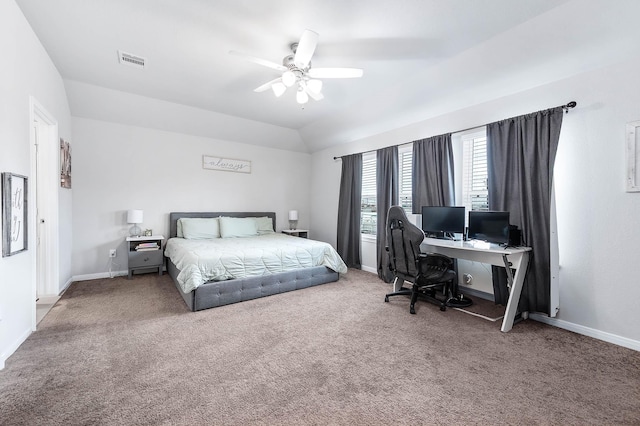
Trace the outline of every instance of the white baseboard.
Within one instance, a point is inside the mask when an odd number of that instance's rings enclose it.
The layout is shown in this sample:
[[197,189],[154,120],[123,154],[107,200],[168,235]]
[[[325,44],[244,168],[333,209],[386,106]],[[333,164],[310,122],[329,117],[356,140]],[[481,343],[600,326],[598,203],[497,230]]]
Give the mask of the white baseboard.
[[58,296],[61,296],[68,288],[74,280],[73,277],[70,277],[65,283],[63,286],[63,287],[58,294]]
[[114,271],[111,273],[107,272],[103,272],[91,274],[76,275],[71,278],[71,281],[81,281],[108,278],[119,276],[123,276],[128,275],[128,270],[122,271]]
[[572,323],[562,320],[545,316],[540,314],[529,314],[529,318],[541,322],[560,328],[593,338],[611,343],[638,351],[640,351],[640,341],[638,341],[595,329]]
[[18,349],[21,344],[25,342],[32,332],[33,331],[29,328],[3,353],[0,356],[0,370],[3,370],[5,366],[5,361]]
[[494,301],[494,295],[480,290],[474,289],[470,287],[464,286],[459,285],[458,292],[463,294],[466,295],[480,298],[485,300]]
[[362,265],[364,266],[361,266],[361,270],[372,273],[377,274],[377,269],[375,268],[370,267],[366,266]]

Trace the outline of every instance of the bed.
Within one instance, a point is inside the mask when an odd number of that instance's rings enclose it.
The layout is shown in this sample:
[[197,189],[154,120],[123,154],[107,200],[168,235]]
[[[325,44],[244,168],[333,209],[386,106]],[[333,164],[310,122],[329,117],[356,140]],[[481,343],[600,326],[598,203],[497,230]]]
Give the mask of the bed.
[[[164,250],[168,272],[189,309],[197,311],[337,281],[340,273],[346,273],[347,268],[333,248],[328,244],[282,234],[275,232],[276,216],[274,212],[172,212],[169,216],[169,237]],[[259,235],[242,235],[243,229],[235,226],[244,222],[253,217],[259,224]],[[208,227],[214,222],[219,222],[218,232],[226,238],[209,238],[201,226],[206,222]],[[235,254],[233,247],[241,243],[248,242],[251,250]],[[231,236],[240,238],[227,238],[231,226],[226,224],[234,224]],[[259,260],[252,257],[256,252],[263,254]],[[278,266],[277,257],[282,258],[283,264]],[[219,221],[201,220],[219,218]]]

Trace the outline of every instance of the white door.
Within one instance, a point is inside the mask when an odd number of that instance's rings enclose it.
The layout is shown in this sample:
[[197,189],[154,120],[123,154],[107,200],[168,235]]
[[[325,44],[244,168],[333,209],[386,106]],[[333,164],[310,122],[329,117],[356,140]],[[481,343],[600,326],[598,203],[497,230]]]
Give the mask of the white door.
[[31,140],[31,176],[29,184],[29,200],[32,207],[30,215],[30,229],[34,229],[36,263],[34,281],[34,330],[35,328],[35,303],[38,298],[57,296],[59,291],[58,262],[58,198],[59,176],[58,165],[59,151],[58,128],[56,121],[35,99],[31,98],[31,121],[32,125]]

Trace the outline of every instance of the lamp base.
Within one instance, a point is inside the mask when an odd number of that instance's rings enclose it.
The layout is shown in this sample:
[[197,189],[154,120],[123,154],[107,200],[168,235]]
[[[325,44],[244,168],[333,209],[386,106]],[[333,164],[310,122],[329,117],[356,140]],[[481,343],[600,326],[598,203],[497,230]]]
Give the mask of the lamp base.
[[297,220],[289,220],[289,224],[290,228],[288,229],[293,230],[297,229]]
[[137,237],[141,236],[142,232],[141,228],[136,224],[134,224],[129,230],[130,236],[133,237]]

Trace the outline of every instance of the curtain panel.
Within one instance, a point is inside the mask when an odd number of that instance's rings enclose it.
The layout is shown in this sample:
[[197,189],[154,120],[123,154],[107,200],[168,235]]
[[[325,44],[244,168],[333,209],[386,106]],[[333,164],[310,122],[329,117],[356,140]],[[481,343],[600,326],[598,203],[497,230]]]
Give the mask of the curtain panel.
[[355,154],[342,157],[342,169],[339,198],[337,228],[337,251],[348,267],[360,269],[362,265],[361,258],[361,209],[362,187],[362,154]]
[[451,133],[413,141],[412,188],[412,214],[421,214],[421,206],[451,206],[455,204],[454,178],[453,174],[454,168],[453,151],[451,141]]
[[[526,276],[519,306],[521,311],[540,312],[550,313],[550,212],[553,171],[563,117],[563,109],[558,107],[501,121],[487,125],[487,148],[489,209],[510,212],[510,223],[519,227],[522,231],[524,243],[532,248],[529,270]],[[494,267],[494,292],[496,296],[496,303],[506,304],[506,274],[504,268]]]
[[399,201],[399,175],[398,146],[389,147],[377,150],[376,157],[376,170],[377,222],[377,268],[378,276],[386,282],[391,282],[393,279],[393,275],[389,268],[389,262],[388,253],[386,250],[387,243],[386,238],[386,226],[388,211],[392,205],[397,205]]

